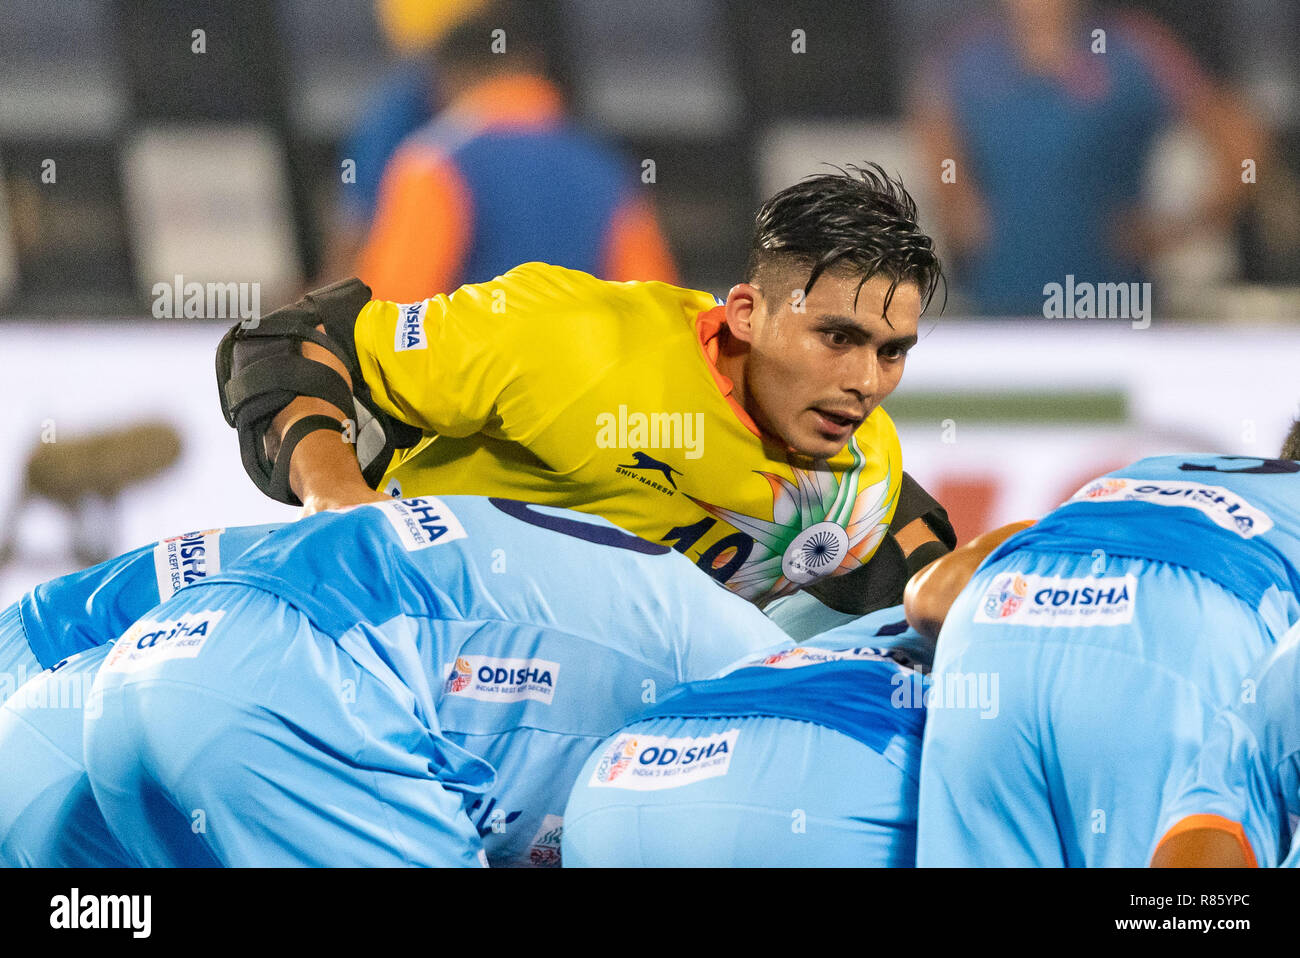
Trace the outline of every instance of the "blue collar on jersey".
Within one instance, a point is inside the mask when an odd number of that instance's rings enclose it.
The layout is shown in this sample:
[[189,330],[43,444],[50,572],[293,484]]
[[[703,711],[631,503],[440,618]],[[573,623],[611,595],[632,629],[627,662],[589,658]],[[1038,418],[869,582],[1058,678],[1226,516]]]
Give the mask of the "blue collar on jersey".
[[901,736],[914,739],[918,748],[925,721],[924,694],[929,682],[920,675],[889,661],[844,660],[794,668],[745,667],[720,678],[682,685],[643,717],[723,717],[766,716],[811,722],[841,732],[881,754]]
[[1100,503],[1076,502],[1066,504],[1003,543],[981,563],[980,569],[1019,549],[1049,553],[1090,554],[1099,549],[1108,556],[1127,556],[1166,562],[1198,572],[1255,606],[1272,586],[1300,594],[1300,575],[1276,548],[1259,535],[1248,539],[1205,520],[1197,510],[1172,508],[1137,501]]

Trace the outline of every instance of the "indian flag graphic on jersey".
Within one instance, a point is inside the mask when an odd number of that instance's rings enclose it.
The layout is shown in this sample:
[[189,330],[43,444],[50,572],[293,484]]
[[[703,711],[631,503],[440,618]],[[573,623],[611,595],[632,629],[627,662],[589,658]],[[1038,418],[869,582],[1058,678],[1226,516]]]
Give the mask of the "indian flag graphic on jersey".
[[694,499],[701,508],[752,537],[756,546],[736,574],[728,580],[727,586],[747,598],[783,596],[824,577],[851,572],[870,557],[888,529],[897,489],[889,472],[879,481],[859,490],[858,482],[866,462],[854,436],[848,444],[854,465],[839,477],[829,470],[813,470],[794,467],[795,483],[775,474],[758,471],[771,485],[773,497],[773,520],[763,520]]

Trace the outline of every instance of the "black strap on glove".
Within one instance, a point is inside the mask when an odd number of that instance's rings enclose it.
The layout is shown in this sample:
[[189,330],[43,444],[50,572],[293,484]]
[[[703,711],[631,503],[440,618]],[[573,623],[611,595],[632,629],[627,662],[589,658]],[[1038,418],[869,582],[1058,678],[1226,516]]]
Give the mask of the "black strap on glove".
[[[274,461],[266,453],[265,436],[272,420],[297,396],[309,396],[331,402],[349,421],[362,475],[373,489],[379,485],[396,449],[412,445],[421,438],[420,430],[392,417],[378,407],[363,376],[356,351],[354,329],[357,316],[372,297],[369,288],[353,278],[313,292],[291,306],[281,308],[253,322],[245,321],[233,327],[219,343],[216,360],[218,390],[223,416],[238,432],[242,459],[246,472],[263,493],[286,504],[301,505],[287,482],[293,449],[304,436],[320,428],[348,434],[348,427],[325,415],[306,416],[285,433]],[[334,369],[302,356],[300,343],[310,341],[330,351],[343,364],[352,382],[352,389]]]

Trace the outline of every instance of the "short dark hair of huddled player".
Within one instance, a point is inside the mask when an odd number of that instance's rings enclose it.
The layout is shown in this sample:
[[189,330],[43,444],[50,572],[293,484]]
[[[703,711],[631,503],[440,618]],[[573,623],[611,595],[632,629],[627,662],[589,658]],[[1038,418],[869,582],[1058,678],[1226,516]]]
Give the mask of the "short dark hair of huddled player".
[[1283,444],[1279,458],[1283,459],[1300,461],[1300,419],[1296,419],[1293,423],[1289,432]]
[[[545,34],[544,18],[538,0],[491,0],[483,8],[468,16],[439,39],[434,51],[436,65],[444,69],[467,69],[481,71],[515,69],[521,58],[544,60]],[[504,52],[492,52],[493,33],[496,29],[504,31]]]
[[941,280],[946,281],[931,238],[918,228],[916,203],[898,178],[890,178],[881,165],[870,163],[863,167],[851,165],[837,173],[812,176],[775,194],[758,210],[746,271],[746,282],[758,283],[760,276],[790,267],[809,271],[803,290],[808,293],[824,271],[848,268],[861,278],[858,287],[880,274],[892,280],[884,302],[886,312],[899,283],[914,283],[921,292],[923,310],[928,306]]

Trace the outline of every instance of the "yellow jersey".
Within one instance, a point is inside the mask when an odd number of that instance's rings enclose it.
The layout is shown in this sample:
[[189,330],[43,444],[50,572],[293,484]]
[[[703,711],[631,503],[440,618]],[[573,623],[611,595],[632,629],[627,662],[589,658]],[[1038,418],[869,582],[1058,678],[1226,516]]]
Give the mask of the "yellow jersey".
[[894,514],[902,475],[900,444],[894,425],[882,408],[875,409],[837,455],[827,461],[803,457],[764,437],[732,395],[732,383],[716,369],[717,334],[724,321],[723,308],[712,295],[656,282],[607,282],[578,271],[530,262],[492,280],[409,305],[373,300],[359,315],[354,332],[362,371],[378,405],[426,434],[418,444],[397,454],[380,488],[396,496],[468,494],[498,496],[597,514],[648,540],[674,547],[735,593],[761,604],[826,577],[851,572],[873,555]]

